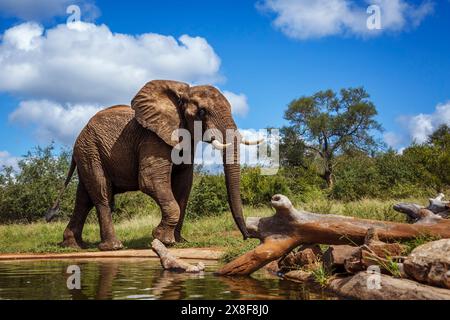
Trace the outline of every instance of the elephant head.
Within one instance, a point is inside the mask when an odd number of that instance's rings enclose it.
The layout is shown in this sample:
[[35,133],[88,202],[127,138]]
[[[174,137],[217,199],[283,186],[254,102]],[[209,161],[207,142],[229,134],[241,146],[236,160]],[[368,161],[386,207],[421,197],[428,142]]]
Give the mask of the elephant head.
[[[241,139],[231,113],[231,108],[230,104],[222,93],[212,86],[195,86],[191,87],[185,83],[173,81],[156,80],[148,83],[141,89],[132,101],[131,105],[134,110],[137,121],[144,127],[154,132],[166,143],[173,148],[180,142],[172,139],[172,133],[176,130],[182,128],[187,129],[193,134],[195,121],[201,121],[203,130],[202,135],[205,142],[212,143],[214,147],[223,150],[224,168],[229,205],[235,222],[245,239],[249,236],[243,216],[240,189],[239,143],[250,144],[256,143]],[[237,132],[230,138],[229,132]],[[212,132],[212,134],[203,135],[204,132]]]

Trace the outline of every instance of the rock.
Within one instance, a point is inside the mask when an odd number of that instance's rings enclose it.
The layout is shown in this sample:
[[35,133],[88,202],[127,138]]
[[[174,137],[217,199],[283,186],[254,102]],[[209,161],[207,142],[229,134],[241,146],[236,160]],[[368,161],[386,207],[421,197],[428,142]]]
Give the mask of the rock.
[[404,270],[410,277],[420,282],[427,283],[431,285],[438,286],[450,289],[450,239],[441,239],[443,240],[433,241],[420,246],[414,249],[404,262]]
[[327,287],[338,295],[351,299],[368,300],[450,300],[450,290],[424,285],[411,280],[394,278],[390,276],[382,274],[375,274],[364,271],[349,277],[332,279]]
[[347,273],[353,274],[357,273],[366,269],[368,267],[363,263],[362,254],[365,252],[361,251],[360,251],[355,253],[356,254],[344,260],[344,268]]
[[317,245],[301,245],[296,252],[292,252],[279,262],[279,266],[282,271],[286,271],[296,269],[300,269],[300,268],[315,264],[319,259],[322,254],[320,247]]
[[279,263],[278,261],[273,261],[263,267],[266,270],[271,273],[276,274],[279,272],[280,272]]
[[292,270],[294,271],[290,271],[285,274],[284,274],[283,278],[287,280],[304,283],[305,282],[310,282],[314,281],[314,277],[312,271],[300,270]]

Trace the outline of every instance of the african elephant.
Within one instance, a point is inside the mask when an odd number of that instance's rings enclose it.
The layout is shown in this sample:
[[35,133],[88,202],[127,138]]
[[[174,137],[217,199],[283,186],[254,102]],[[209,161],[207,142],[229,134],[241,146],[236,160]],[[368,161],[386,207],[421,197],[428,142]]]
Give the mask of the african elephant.
[[[95,206],[100,227],[101,242],[99,246],[99,250],[117,250],[123,247],[121,242],[116,238],[111,215],[115,194],[139,190],[152,197],[160,207],[162,214],[161,222],[152,232],[153,236],[166,244],[172,244],[183,240],[181,233],[187,203],[193,181],[193,164],[174,164],[171,157],[172,149],[180,142],[172,139],[172,133],[177,129],[187,129],[190,133],[193,151],[199,139],[194,138],[194,121],[202,121],[203,134],[209,128],[217,131],[225,138],[227,129],[237,129],[231,114],[231,106],[222,93],[212,86],[190,86],[183,82],[156,80],[148,83],[139,91],[132,101],[131,106],[117,105],[101,111],[94,115],[78,136],[73,149],[72,164],[60,196],[48,213],[46,218],[50,221],[59,205],[59,200],[77,167],[79,179],[74,210],[73,214],[64,232],[62,246],[83,248],[82,231],[88,213]],[[211,134],[206,141],[223,150],[224,160],[227,154],[232,154],[232,161],[223,162],[229,205],[236,224],[245,240],[248,236],[243,217],[240,190],[239,143],[224,143]],[[238,134],[238,142],[248,144],[255,143],[242,140]],[[234,149],[226,152],[226,147]],[[195,155],[191,152],[191,161]]]

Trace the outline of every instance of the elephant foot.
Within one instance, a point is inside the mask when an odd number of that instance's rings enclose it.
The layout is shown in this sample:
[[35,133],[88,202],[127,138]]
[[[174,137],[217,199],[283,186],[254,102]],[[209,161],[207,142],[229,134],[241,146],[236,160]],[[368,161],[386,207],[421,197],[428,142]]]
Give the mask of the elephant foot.
[[83,241],[79,240],[80,241],[75,240],[75,238],[68,238],[66,239],[65,239],[61,242],[58,245],[61,247],[77,249],[77,250],[86,249],[87,247],[87,246]]
[[152,234],[153,238],[160,240],[163,244],[169,246],[173,245],[177,242],[175,238],[174,231],[174,229],[166,226],[157,225],[159,226],[153,230]]
[[102,251],[114,251],[119,250],[123,248],[123,245],[121,241],[116,239],[113,239],[111,240],[102,241],[98,246],[98,249]]
[[81,236],[77,236],[69,229],[65,229],[63,237],[63,241],[59,243],[59,246],[68,248],[81,249],[86,249],[87,245],[82,241]]
[[177,243],[187,243],[190,242],[183,237],[181,235],[179,232],[175,232],[175,239]]

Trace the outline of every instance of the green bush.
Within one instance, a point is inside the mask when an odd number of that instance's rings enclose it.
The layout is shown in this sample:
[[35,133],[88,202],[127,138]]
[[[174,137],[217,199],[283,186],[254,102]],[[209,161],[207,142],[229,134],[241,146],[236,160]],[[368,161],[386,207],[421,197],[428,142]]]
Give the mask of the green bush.
[[[48,208],[52,206],[67,174],[71,159],[70,153],[65,150],[61,151],[57,157],[53,155],[54,148],[51,144],[50,146],[43,148],[38,147],[34,150],[26,155],[18,164],[19,169],[17,172],[10,168],[4,168],[0,172],[0,222],[9,222],[14,221],[29,222],[38,220],[43,218]],[[73,205],[76,192],[76,184],[77,178],[75,176],[70,183],[60,204],[60,216],[66,217],[72,213]]]
[[227,192],[225,184],[225,180],[223,175],[211,175],[201,174],[195,179],[187,207],[187,216],[194,219],[199,217],[217,215],[229,209],[227,199]]
[[278,194],[283,194],[289,197],[292,195],[285,177],[280,174],[265,176],[266,175],[261,175],[260,168],[254,167],[246,167],[241,170],[241,196],[243,204],[256,207],[259,206],[269,205],[273,195]]
[[[194,218],[204,216],[216,215],[229,210],[225,180],[223,175],[201,174],[194,179],[194,183],[187,208],[188,216]],[[271,198],[274,194],[281,193],[291,197],[291,194],[286,178],[279,174],[271,176],[264,176],[260,174],[260,168],[242,168],[241,175],[241,196],[243,205],[246,205],[255,207],[269,205]]]
[[335,184],[331,194],[334,199],[339,199],[347,201],[351,201],[360,199],[364,197],[378,197],[380,189],[378,185],[379,180],[379,176],[374,159],[367,156],[343,156],[341,159],[340,166],[336,168],[335,180]]
[[121,194],[115,196],[115,201],[113,215],[114,220],[130,219],[137,216],[144,216],[153,213],[159,212],[159,208],[155,201],[148,195],[138,191],[135,192],[129,192]]
[[[294,203],[303,203],[315,201],[326,198],[327,196],[326,186],[323,179],[319,176],[315,170],[310,169],[306,169],[302,167],[287,167],[280,169],[278,175],[284,179],[290,192],[291,200]],[[281,191],[276,193],[282,193]]]

